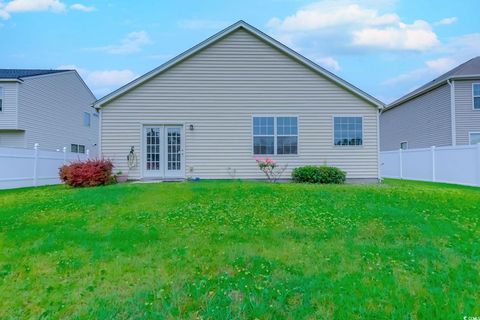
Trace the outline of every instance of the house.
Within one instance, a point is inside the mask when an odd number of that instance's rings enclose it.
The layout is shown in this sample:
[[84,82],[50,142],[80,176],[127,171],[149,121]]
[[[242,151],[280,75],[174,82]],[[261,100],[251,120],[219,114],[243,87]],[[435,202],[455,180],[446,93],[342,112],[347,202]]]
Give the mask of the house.
[[40,149],[62,150],[65,146],[70,152],[85,153],[88,149],[94,156],[98,151],[98,114],[92,105],[96,98],[75,70],[37,70],[15,69],[0,69],[0,147],[8,147],[31,148],[38,142]]
[[[278,161],[280,167],[287,167],[282,178],[289,178],[292,169],[299,166],[328,164],[339,167],[347,172],[347,178],[369,180],[378,179],[378,127],[379,113],[382,103],[243,21],[239,21],[155,69],[97,101],[94,106],[100,110],[100,146],[102,156],[112,160],[117,169],[128,172],[131,179],[168,179],[197,177],[208,179],[257,179],[263,177],[256,164],[255,157],[270,157]],[[133,146],[137,162],[127,161],[127,156]]]
[[475,144],[480,142],[480,56],[464,63],[390,104],[383,110],[380,118],[381,150],[389,150],[413,148],[424,148],[434,146],[449,146]]

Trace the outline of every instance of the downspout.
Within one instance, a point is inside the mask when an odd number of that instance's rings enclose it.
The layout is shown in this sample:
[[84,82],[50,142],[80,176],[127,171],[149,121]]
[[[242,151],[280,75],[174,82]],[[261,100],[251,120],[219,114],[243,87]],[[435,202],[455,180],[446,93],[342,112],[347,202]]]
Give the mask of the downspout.
[[452,146],[456,146],[456,116],[455,95],[455,81],[451,81],[451,79],[447,79],[447,82],[450,87],[450,93],[451,113],[451,130]]
[[381,176],[381,172],[380,153],[380,117],[385,109],[385,108],[386,107],[382,106],[377,115],[377,168],[378,174],[377,172],[379,182],[382,183],[383,181],[382,177]]
[[97,151],[98,153],[97,156],[100,160],[101,159],[103,158],[102,153],[102,116],[101,107],[97,106],[94,105],[93,107],[97,110],[98,114],[98,132]]

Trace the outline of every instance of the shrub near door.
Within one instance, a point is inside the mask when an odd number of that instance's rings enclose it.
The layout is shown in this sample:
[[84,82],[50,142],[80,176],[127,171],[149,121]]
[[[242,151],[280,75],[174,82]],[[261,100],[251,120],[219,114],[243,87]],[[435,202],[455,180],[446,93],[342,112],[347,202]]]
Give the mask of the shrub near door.
[[292,181],[300,183],[309,183],[332,184],[341,184],[345,182],[346,178],[346,173],[338,168],[329,166],[306,166],[295,168],[292,172]]

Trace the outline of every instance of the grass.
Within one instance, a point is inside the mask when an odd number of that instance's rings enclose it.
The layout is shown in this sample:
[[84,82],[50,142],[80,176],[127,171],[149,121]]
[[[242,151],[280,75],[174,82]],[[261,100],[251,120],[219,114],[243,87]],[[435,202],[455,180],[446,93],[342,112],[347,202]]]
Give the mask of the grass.
[[114,319],[137,318],[173,319],[182,318],[247,319],[347,319],[460,319],[466,316],[480,316],[480,224],[480,189],[427,183],[388,180],[384,185],[354,185],[328,186],[209,181],[194,183],[128,184],[86,189],[70,189],[60,186],[4,191],[0,192],[0,319],[33,318]]

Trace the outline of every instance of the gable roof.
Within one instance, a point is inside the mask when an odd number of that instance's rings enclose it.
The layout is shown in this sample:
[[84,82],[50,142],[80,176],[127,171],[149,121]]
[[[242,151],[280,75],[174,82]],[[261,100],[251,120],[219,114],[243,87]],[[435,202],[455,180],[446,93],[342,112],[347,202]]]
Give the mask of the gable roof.
[[56,73],[72,71],[73,70],[59,70],[37,69],[0,69],[0,79],[13,79],[11,80],[19,79],[27,77],[43,75]]
[[0,69],[0,82],[23,82],[21,79],[30,77],[46,75],[62,73],[70,72],[75,74],[82,84],[93,98],[93,100],[97,99],[91,90],[80,75],[79,75],[77,71],[73,69],[69,70],[69,69],[58,70],[46,69]]
[[245,22],[241,20],[236,23],[228,27],[200,43],[165,63],[105,96],[95,102],[94,107],[99,108],[106,103],[136,87],[181,62],[205,48],[237,30],[242,28],[266,42],[270,45],[276,48],[300,63],[301,63],[347,90],[380,109],[384,107],[383,103],[377,99],[344,80],[293,50]]
[[406,95],[389,104],[385,109],[390,109],[416,97],[433,89],[444,84],[449,80],[462,79],[471,79],[480,78],[480,55],[463,63],[433,80],[409,93]]

